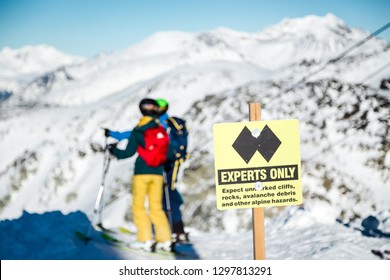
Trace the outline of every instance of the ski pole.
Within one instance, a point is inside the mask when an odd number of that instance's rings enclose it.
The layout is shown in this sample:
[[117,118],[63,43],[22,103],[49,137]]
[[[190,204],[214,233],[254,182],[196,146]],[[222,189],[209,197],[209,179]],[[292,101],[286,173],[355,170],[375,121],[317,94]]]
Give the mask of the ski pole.
[[166,203],[168,219],[171,228],[171,232],[173,232],[173,226],[172,213],[171,204],[170,206],[169,192],[167,178],[166,172],[164,170],[164,187]]
[[103,228],[102,223],[102,217],[101,217],[103,209],[103,205],[102,204],[105,185],[105,178],[108,171],[109,166],[110,162],[110,157],[109,152],[107,148],[107,136],[105,139],[104,153],[103,168],[102,178],[98,193],[94,206],[93,216],[88,230],[87,236],[87,240],[91,238],[90,237],[92,232],[92,223],[95,223],[96,216],[98,215],[98,220],[96,224],[98,227]]
[[110,163],[110,157],[109,152],[107,148],[107,138],[106,138],[104,150],[104,156],[103,171],[101,183],[98,194],[97,199],[95,203],[94,211],[95,215],[98,214],[98,218],[97,225],[98,226],[102,228],[102,214],[104,206],[103,201],[104,190],[105,186],[105,182],[106,174],[107,174]]

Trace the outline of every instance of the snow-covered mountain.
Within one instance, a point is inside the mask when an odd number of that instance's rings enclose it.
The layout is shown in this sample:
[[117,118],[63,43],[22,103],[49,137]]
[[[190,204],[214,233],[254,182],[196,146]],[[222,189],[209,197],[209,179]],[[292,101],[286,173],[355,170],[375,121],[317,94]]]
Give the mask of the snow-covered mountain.
[[54,70],[59,67],[84,61],[85,60],[81,57],[66,54],[48,45],[42,45],[32,46],[28,45],[19,49],[13,49],[6,47],[0,50],[0,67],[2,70],[0,74],[0,101],[1,101],[13,93],[19,91],[34,79],[38,78],[46,73]]
[[[19,218],[23,210],[40,213],[58,210],[68,213],[79,210],[91,215],[101,178],[103,155],[95,149],[96,144],[104,145],[104,136],[101,127],[122,130],[132,128],[139,118],[138,103],[142,97],[162,97],[170,101],[170,114],[186,117],[191,130],[189,149],[192,157],[186,162],[178,186],[187,201],[183,210],[186,224],[201,231],[234,232],[251,227],[250,210],[216,211],[215,196],[212,127],[214,123],[248,121],[248,102],[261,102],[263,120],[298,118],[300,122],[304,201],[304,208],[324,223],[335,223],[336,219],[359,224],[362,218],[389,209],[390,197],[389,90],[379,88],[381,81],[390,78],[390,68],[371,76],[390,60],[390,43],[375,37],[334,63],[328,62],[368,36],[367,32],[350,27],[331,14],[322,17],[312,16],[295,19],[287,19],[258,33],[246,33],[222,28],[212,31],[195,33],[173,32],[160,32],[143,41],[124,50],[84,60],[67,56],[62,60],[48,52],[44,60],[41,55],[32,56],[30,61],[47,61],[32,71],[33,67],[22,69],[2,63],[14,59],[15,50],[2,50],[0,62],[7,70],[9,82],[19,86],[4,87],[0,99],[0,219]],[[108,175],[104,223],[108,226],[131,224],[130,201],[130,183],[134,159],[112,162]],[[267,219],[277,216],[280,208],[266,208]],[[316,71],[315,75],[294,86],[299,81]]]
[[[267,80],[274,78],[285,79],[298,79],[301,73],[306,74],[311,64],[315,66],[337,56],[348,47],[359,41],[369,34],[350,28],[332,14],[323,17],[310,16],[300,19],[286,19],[279,24],[257,33],[245,33],[222,28],[213,31],[196,33],[172,32],[159,32],[147,39],[122,51],[110,54],[104,54],[84,62],[68,65],[31,79],[29,83],[19,91],[15,92],[15,98],[27,102],[34,102],[38,100],[43,103],[66,105],[79,105],[99,100],[130,88],[139,87],[147,91],[152,87],[171,87],[178,83],[185,85],[186,89],[204,93],[202,87],[205,83],[201,77],[207,77],[212,81],[219,80],[226,88],[216,86],[210,91],[217,91],[258,79]],[[388,46],[387,42],[375,39],[367,42],[354,57],[354,65],[362,64],[359,68],[375,68],[378,60],[372,61],[368,57],[386,55],[382,53]],[[366,77],[360,77],[361,70],[348,69],[348,73],[341,73],[352,82],[357,82]],[[304,63],[304,68],[293,72],[295,77],[291,77],[291,65],[300,65]],[[48,58],[60,61],[53,55],[52,50]]]

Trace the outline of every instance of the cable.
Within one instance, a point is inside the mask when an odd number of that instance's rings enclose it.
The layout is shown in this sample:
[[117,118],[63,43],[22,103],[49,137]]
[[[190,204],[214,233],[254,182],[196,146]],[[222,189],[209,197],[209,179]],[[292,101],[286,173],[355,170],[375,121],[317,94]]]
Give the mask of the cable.
[[[338,141],[331,144],[327,147],[323,149],[319,152],[310,158],[309,157],[309,161],[326,152],[330,150],[334,147],[346,141],[351,137],[355,135],[359,130],[356,130],[356,132],[348,136],[343,138]],[[390,62],[373,72],[364,79],[359,83],[357,84],[359,85],[363,84],[366,81],[370,79],[382,71],[390,66]],[[378,117],[380,118],[376,119],[366,122],[365,125],[368,125],[370,122],[375,121],[379,121],[383,120],[381,118],[383,117]],[[321,104],[317,109],[323,107],[324,105],[325,104]],[[390,114],[389,114],[382,116],[385,117],[390,116]],[[308,117],[306,118],[304,118],[303,121],[306,121]],[[311,114],[307,115],[310,116],[310,115]]]
[[354,49],[359,47],[376,36],[377,35],[381,33],[390,27],[390,22],[389,22],[383,26],[363,39],[352,46],[343,52],[335,58],[331,59],[325,63],[322,67],[313,72],[308,74],[302,78],[292,86],[283,91],[281,91],[278,95],[274,96],[272,101],[265,105],[268,106],[281,95],[290,91],[294,89],[300,85],[304,82],[309,78],[317,74],[325,69],[329,64],[334,63],[335,63],[344,57],[350,52]]
[[[390,62],[388,63],[376,70],[370,74],[360,82],[356,84],[359,85],[363,85],[363,83],[364,83],[387,68],[390,67]],[[308,114],[304,117],[299,119],[301,120],[299,121],[305,122],[312,116],[313,112]],[[317,108],[317,110],[325,106],[327,104],[321,103]],[[328,87],[324,90],[324,94],[325,94],[329,87]]]
[[330,63],[334,63],[341,59],[342,58],[348,53],[352,50],[362,45],[377,35],[381,33],[390,27],[390,22],[388,22],[388,23],[377,30],[359,42],[352,46],[348,49],[342,53],[337,57],[328,61],[328,65]]
[[387,68],[390,67],[390,62],[388,62],[388,63],[372,73],[365,78],[359,83],[360,85],[371,79],[373,77],[381,72]]
[[[340,140],[333,143],[332,143],[325,148],[324,148],[319,152],[313,156],[309,157],[309,159],[304,160],[306,161],[310,161],[317,157],[318,156],[332,149],[336,146],[340,144],[345,142],[360,131],[359,130],[358,128],[354,133],[346,137],[341,138]],[[381,118],[389,117],[390,115],[390,114],[387,114],[376,119],[365,122],[365,125],[369,125],[371,122],[376,121],[380,121],[384,120]]]

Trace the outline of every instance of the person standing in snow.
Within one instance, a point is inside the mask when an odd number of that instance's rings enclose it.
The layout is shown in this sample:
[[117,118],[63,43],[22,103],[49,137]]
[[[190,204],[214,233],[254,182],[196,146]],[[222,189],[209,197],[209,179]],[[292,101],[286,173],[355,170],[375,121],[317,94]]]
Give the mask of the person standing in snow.
[[[140,110],[143,116],[136,127],[132,131],[129,135],[127,146],[124,150],[118,149],[115,144],[108,145],[108,149],[112,155],[118,159],[122,159],[131,157],[138,151],[138,156],[135,162],[134,173],[132,181],[132,188],[133,200],[132,207],[134,222],[137,228],[137,238],[138,242],[132,244],[132,248],[141,249],[148,251],[157,250],[172,251],[171,231],[168,220],[163,210],[162,201],[163,191],[161,187],[163,184],[163,161],[156,166],[152,166],[148,163],[144,154],[149,149],[146,146],[148,131],[153,130],[157,130],[159,126],[163,133],[159,132],[161,136],[165,131],[156,119],[159,111],[159,107],[156,101],[152,99],[147,98],[142,100],[139,105]],[[145,207],[145,201],[148,197],[149,214]],[[165,158],[167,152],[169,139],[167,134],[166,137],[167,141],[165,153]],[[152,223],[154,227],[155,241],[153,238],[153,234]]]
[[167,112],[169,107],[169,105],[167,101],[163,99],[156,99],[157,102],[160,108],[159,120],[160,122],[168,132],[170,136],[170,145],[167,160],[164,165],[165,177],[163,197],[163,207],[171,223],[172,237],[173,241],[178,243],[185,242],[183,243],[189,242],[189,234],[185,231],[180,207],[184,204],[184,198],[175,186],[180,166],[183,163],[187,156],[186,147],[187,149],[187,135],[188,133],[185,125],[185,121],[176,117],[170,117]]
[[[174,243],[189,243],[189,234],[184,229],[184,224],[180,207],[185,203],[183,197],[175,186],[178,178],[177,176],[180,166],[184,161],[187,156],[187,134],[188,134],[184,120],[176,117],[170,117],[167,113],[170,104],[164,99],[156,99],[156,101],[159,106],[158,121],[168,132],[171,138],[170,145],[166,163],[164,165],[164,173],[163,196],[162,202],[163,204],[163,208],[168,218],[171,225],[172,239]],[[115,131],[105,128],[104,131],[106,137],[112,137],[119,141],[129,138],[132,132],[131,130],[125,131]],[[178,133],[184,141],[176,141]]]

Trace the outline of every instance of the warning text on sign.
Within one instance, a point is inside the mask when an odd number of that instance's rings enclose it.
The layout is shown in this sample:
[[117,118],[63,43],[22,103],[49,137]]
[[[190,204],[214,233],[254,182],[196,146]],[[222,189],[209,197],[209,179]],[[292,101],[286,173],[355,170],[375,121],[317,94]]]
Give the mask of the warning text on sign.
[[253,187],[220,187],[222,192],[220,204],[220,208],[229,207],[234,207],[241,208],[245,206],[256,207],[261,207],[267,205],[274,205],[295,204],[299,202],[297,197],[297,193],[294,185],[290,184],[274,184],[272,185],[264,186],[261,190],[257,190]]
[[281,181],[290,180],[298,180],[298,165],[285,165],[283,166],[278,166],[255,168],[248,168],[230,169],[226,169],[218,170],[218,183],[219,185],[248,183],[263,182]]

